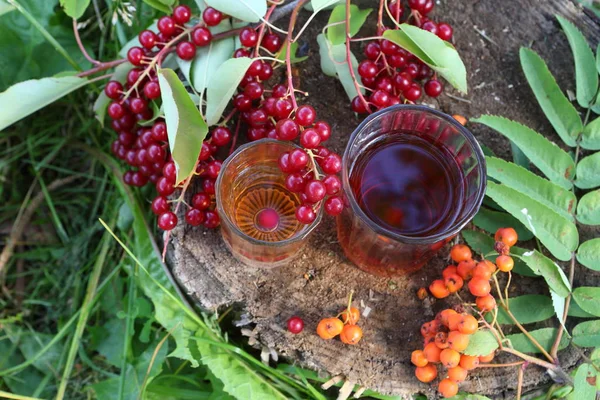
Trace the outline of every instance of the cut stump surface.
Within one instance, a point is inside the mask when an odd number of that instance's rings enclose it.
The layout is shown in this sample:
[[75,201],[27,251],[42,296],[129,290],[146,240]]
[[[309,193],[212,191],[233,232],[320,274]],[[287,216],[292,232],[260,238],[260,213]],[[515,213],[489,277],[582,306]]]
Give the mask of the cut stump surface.
[[[216,310],[235,303],[242,306],[250,316],[256,338],[263,344],[303,366],[327,372],[332,375],[341,374],[351,381],[387,394],[408,395],[418,392],[433,395],[434,388],[416,381],[409,353],[423,345],[419,326],[434,317],[436,312],[451,305],[453,301],[418,300],[415,294],[420,287],[426,287],[434,276],[439,275],[448,262],[440,255],[420,271],[404,278],[388,279],[371,276],[357,269],[346,260],[337,242],[333,221],[329,220],[320,226],[298,259],[277,270],[256,270],[240,264],[228,252],[218,232],[180,226],[172,233],[169,251],[169,264],[183,291],[205,309]],[[467,67],[470,90],[468,96],[447,90],[452,96],[442,95],[438,101],[427,101],[447,113],[475,117],[487,113],[505,116],[530,126],[558,143],[559,139],[545,119],[519,67],[518,47],[531,45],[548,63],[563,90],[575,91],[572,58],[568,43],[553,15],[563,15],[580,27],[595,48],[600,31],[599,21],[569,0],[535,0],[526,2],[518,0],[466,0],[457,2],[443,1],[434,11],[435,18],[451,23],[455,32],[454,42]],[[300,88],[312,94],[305,100],[316,108],[319,119],[330,122],[334,133],[330,146],[341,154],[349,136],[359,122],[351,111],[343,89],[337,81],[321,74],[315,37],[326,23],[327,12],[317,17],[303,38],[309,44],[310,59],[297,67],[301,69]],[[325,316],[334,316],[342,309],[351,290],[355,293],[355,303],[372,308],[370,314],[359,323],[364,331],[364,337],[358,346],[345,346],[338,340],[324,341],[314,333],[318,321]],[[502,397],[514,397],[517,372],[512,369],[481,369],[460,386],[463,390]],[[509,142],[481,125],[471,124],[470,128],[479,141],[491,148],[500,156],[510,160]],[[521,278],[511,288],[513,296],[525,293],[544,293],[544,288],[535,280]],[[525,374],[525,390],[549,379],[540,368],[530,367]],[[305,320],[305,332],[294,336],[286,331],[286,320],[296,314]],[[598,284],[599,274],[578,267],[577,281]],[[579,356],[567,350],[559,355],[566,368],[577,363]],[[598,234],[588,230],[581,241]],[[370,1],[360,6],[376,7],[377,2]],[[300,26],[309,14],[302,12]],[[375,26],[372,14],[367,26]]]

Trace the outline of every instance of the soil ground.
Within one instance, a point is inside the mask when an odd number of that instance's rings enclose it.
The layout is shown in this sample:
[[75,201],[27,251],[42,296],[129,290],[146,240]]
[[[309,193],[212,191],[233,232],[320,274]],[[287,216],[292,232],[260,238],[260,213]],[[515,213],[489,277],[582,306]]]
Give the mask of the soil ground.
[[[370,276],[352,266],[345,258],[337,242],[333,221],[329,220],[321,225],[299,259],[277,270],[254,270],[240,264],[231,257],[217,232],[179,228],[172,235],[170,265],[184,292],[205,308],[215,310],[233,304],[240,304],[247,313],[254,329],[255,338],[265,345],[307,367],[342,375],[347,379],[384,393],[408,396],[418,392],[435,397],[433,386],[418,383],[409,360],[411,351],[423,345],[418,327],[448,305],[446,301],[417,300],[416,289],[426,285],[447,263],[442,257],[436,258],[420,271],[409,276],[392,280]],[[600,26],[593,16],[569,0],[503,0],[474,0],[452,1],[443,0],[432,14],[455,27],[454,42],[467,67],[470,92],[466,96],[449,90],[436,101],[427,102],[449,114],[459,114],[472,118],[485,114],[502,115],[527,125],[560,144],[559,138],[545,119],[520,69],[518,54],[520,46],[530,46],[545,58],[563,90],[575,92],[573,61],[568,43],[554,17],[557,13],[567,17],[582,29],[595,49],[599,38]],[[301,89],[313,94],[305,100],[315,107],[319,118],[331,122],[335,138],[329,146],[341,153],[359,120],[351,111],[343,89],[337,81],[321,74],[316,36],[326,23],[327,13],[322,13],[303,36],[310,59],[299,65]],[[325,342],[312,333],[319,319],[327,315],[335,315],[343,306],[351,289],[355,292],[356,303],[370,306],[371,314],[361,322],[365,337],[358,347],[345,346],[338,341]],[[487,370],[474,373],[460,389],[501,398],[513,398],[516,384],[516,370]],[[509,142],[497,133],[476,124],[469,124],[477,139],[503,158],[511,159]],[[544,288],[535,280],[524,278],[513,287],[511,295],[544,292]],[[285,332],[285,321],[292,315],[300,315],[305,321],[307,333],[295,336]],[[525,373],[525,389],[530,390],[549,380],[540,369],[530,368]],[[577,273],[576,281],[598,284],[599,274],[587,271]],[[576,354],[564,350],[560,356],[563,365],[572,366],[579,360]],[[590,230],[582,230],[582,241],[599,234]],[[376,7],[378,1],[362,1],[362,6]],[[374,12],[365,26],[374,26]],[[306,12],[301,15],[299,26],[309,16]]]

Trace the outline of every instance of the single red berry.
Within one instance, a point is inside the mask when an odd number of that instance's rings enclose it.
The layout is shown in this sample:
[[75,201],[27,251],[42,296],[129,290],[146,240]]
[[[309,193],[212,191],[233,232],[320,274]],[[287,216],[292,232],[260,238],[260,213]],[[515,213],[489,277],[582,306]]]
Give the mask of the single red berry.
[[294,173],[287,176],[285,180],[285,184],[286,188],[292,192],[297,193],[304,191],[306,185],[306,181],[301,173]]
[[256,60],[251,63],[252,64],[248,67],[247,74],[253,77],[258,77],[263,67],[263,62],[259,60]]
[[155,99],[159,98],[161,93],[160,88],[160,86],[158,82],[154,80],[151,80],[144,85],[143,91],[145,96],[149,99]]
[[302,331],[304,327],[304,323],[302,319],[300,317],[294,316],[287,321],[287,330],[294,334],[298,334]]
[[194,57],[196,53],[196,46],[192,43],[188,41],[183,41],[179,43],[178,43],[176,47],[176,52],[179,58],[183,59],[184,60],[192,60]]
[[393,89],[393,82],[391,78],[387,76],[381,76],[376,80],[375,85],[375,89],[381,90],[389,94],[392,93]]
[[324,121],[319,121],[314,124],[313,130],[314,129],[318,133],[321,139],[321,143],[326,141],[330,138],[331,134],[331,128],[329,124]]
[[157,215],[160,215],[169,211],[170,211],[170,206],[166,197],[162,196],[158,196],[152,201],[151,208],[153,213]]
[[295,214],[298,221],[304,224],[309,224],[313,222],[316,218],[316,214],[311,206],[307,205],[301,205],[296,209],[296,213]]
[[163,147],[159,145],[155,144],[152,144],[148,147],[147,152],[147,160],[153,162],[153,163],[164,162],[165,157],[166,153]]
[[172,16],[176,23],[182,25],[186,23],[190,20],[191,16],[191,8],[186,5],[180,5],[174,8]]
[[294,172],[294,169],[291,167],[289,159],[289,152],[285,152],[280,155],[278,159],[278,163],[279,169],[283,172],[288,174]]
[[294,121],[290,119],[283,119],[278,121],[276,125],[276,130],[278,137],[282,140],[294,140],[298,135],[300,131],[298,124]]
[[205,27],[200,27],[193,30],[191,36],[192,40],[195,45],[200,47],[207,46],[212,40],[212,35],[209,29]]
[[241,31],[239,36],[241,44],[246,47],[255,47],[258,41],[258,34],[255,29],[254,29],[250,27],[246,27]]
[[357,96],[355,97],[354,97],[351,103],[352,110],[357,113],[359,114],[363,114],[368,112],[367,108],[365,107],[364,102],[359,98],[361,97]]
[[205,23],[209,26],[214,26],[218,25],[221,21],[223,17],[222,13],[219,11],[211,7],[207,7],[204,11],[202,17]]
[[403,55],[396,53],[398,54],[392,54],[392,55],[388,57],[388,62],[392,67],[397,68],[403,68],[407,63],[406,59]]
[[202,224],[205,220],[206,217],[204,212],[200,210],[195,208],[192,208],[187,211],[185,215],[185,219],[187,223],[193,226],[198,226]]
[[273,54],[275,54],[281,47],[282,43],[281,38],[277,35],[273,33],[267,33],[263,38],[261,44],[266,50]]
[[163,16],[158,20],[157,24],[158,30],[162,33],[167,36],[171,36],[175,33],[176,29],[175,21],[174,21],[172,17],[168,16]]
[[308,165],[309,157],[305,151],[301,149],[293,149],[289,154],[289,165],[294,171],[298,171],[302,169]]
[[395,75],[393,79],[394,85],[396,89],[402,92],[409,89],[411,84],[412,84],[412,78],[408,73],[404,72],[401,73],[396,75]]
[[129,108],[133,113],[137,114],[142,113],[147,109],[148,105],[147,101],[144,99],[139,97],[135,97],[130,99]]
[[239,111],[243,112],[244,111],[249,111],[252,107],[252,101],[249,97],[244,94],[238,94],[234,99],[233,103],[235,108]]
[[170,181],[165,177],[163,175],[156,183],[156,189],[159,194],[160,195],[164,196],[168,196],[172,194],[175,190],[174,186],[174,182]]
[[342,167],[342,160],[340,156],[334,153],[331,153],[323,159],[320,163],[320,165],[324,172],[331,175],[336,174],[341,171]]
[[176,180],[176,175],[177,173],[175,163],[172,161],[168,161],[170,162],[165,163],[162,169],[162,173],[165,178],[170,182],[174,184]]
[[173,229],[177,224],[178,220],[176,215],[173,212],[169,211],[159,215],[158,220],[158,225],[162,230],[169,231]]
[[144,129],[139,132],[139,141],[140,147],[144,147],[145,148],[147,147],[154,142],[154,141],[151,129]]
[[261,81],[266,81],[270,79],[273,74],[273,68],[270,64],[266,63],[263,63],[262,68],[258,76],[259,77]]
[[283,98],[287,93],[288,89],[285,85],[281,84],[276,84],[278,85],[273,86],[271,96],[277,98]]
[[108,107],[107,112],[110,118],[115,119],[119,119],[125,115],[125,108],[120,103],[116,102],[111,102]]
[[244,94],[249,98],[252,100],[255,100],[260,99],[264,91],[264,88],[262,84],[258,82],[250,82],[244,89]]
[[370,42],[365,48],[364,53],[367,58],[371,60],[376,60],[379,56],[381,52],[381,50],[380,45],[376,42]]
[[226,127],[218,127],[213,130],[211,137],[211,143],[212,143],[220,147],[227,145],[230,142],[231,138],[231,131]]
[[398,45],[397,45],[393,42],[386,39],[384,39],[383,41],[382,39],[380,46],[381,46],[381,50],[384,54],[389,55],[391,55],[398,52],[399,48],[400,49]]
[[158,40],[156,33],[150,30],[144,30],[138,35],[138,39],[143,47],[149,50],[153,48]]
[[119,133],[118,140],[121,144],[127,148],[131,147],[135,140],[135,135],[129,132],[124,131]]
[[142,48],[135,46],[131,48],[130,48],[127,53],[127,58],[129,62],[135,66],[137,66],[141,65],[142,59],[144,55],[144,52]]
[[370,97],[370,101],[376,106],[379,108],[383,108],[387,106],[389,102],[389,94],[386,92],[382,90],[378,90],[373,93],[372,93]]
[[421,80],[429,78],[433,75],[433,71],[431,68],[424,64],[421,64],[419,68],[417,79]]
[[133,173],[132,178],[132,185],[138,187],[143,187],[148,181],[147,177],[139,171],[137,171]]
[[452,39],[453,33],[453,29],[449,24],[445,23],[442,23],[438,24],[438,30],[437,34],[439,38],[446,41],[450,41]]
[[307,126],[311,125],[314,121],[316,117],[316,113],[313,107],[309,105],[301,105],[296,111],[295,120],[299,125],[303,126]]
[[308,200],[313,203],[316,203],[324,198],[326,194],[326,188],[322,181],[316,180],[310,180],[306,185],[304,190],[304,194],[306,195]]
[[202,184],[203,191],[209,194],[214,195],[215,193],[215,180],[211,179],[205,179]]
[[133,171],[126,171],[123,175],[123,179],[124,183],[131,186],[132,185],[132,181]]
[[424,85],[424,89],[426,94],[431,97],[437,97],[441,94],[443,90],[443,86],[442,85],[438,80],[433,79],[429,81]]
[[376,76],[378,72],[378,70],[377,66],[374,61],[369,60],[365,60],[360,63],[358,67],[358,72],[361,77],[366,78],[372,78]]
[[200,153],[198,159],[200,161],[204,161],[208,159],[211,156],[212,152],[210,145],[206,142],[203,142]]
[[408,4],[411,9],[417,11],[421,11],[425,6],[427,2],[427,0],[408,0]]
[[142,70],[138,68],[133,68],[128,72],[126,81],[129,86],[133,85],[137,82],[140,77],[142,73]]
[[323,184],[325,185],[326,191],[328,195],[334,195],[340,192],[342,185],[341,181],[338,176],[334,175],[327,175],[323,180]]
[[204,220],[204,225],[206,228],[213,229],[219,226],[220,222],[220,220],[219,216],[216,211],[206,211],[205,215],[206,217],[205,222]]
[[117,81],[109,81],[105,87],[105,92],[106,96],[112,99],[117,99],[120,97],[123,90],[123,87],[121,83]]
[[333,216],[335,216],[340,215],[344,208],[344,204],[342,199],[338,196],[331,196],[325,201],[324,205],[324,209],[327,214]]
[[293,106],[290,100],[281,98],[276,101],[276,102],[274,106],[275,118],[279,120],[281,119],[288,118],[293,108]]
[[156,141],[162,142],[166,142],[168,140],[166,124],[164,121],[158,121],[153,124],[151,131],[152,133],[152,138]]
[[217,160],[212,160],[214,161],[209,162],[206,169],[206,173],[208,177],[212,179],[216,179],[217,178],[220,171],[221,170],[222,162]]
[[202,210],[206,210],[210,207],[211,203],[211,197],[207,194],[203,192],[199,192],[194,195],[192,199],[192,204],[195,209]]
[[268,116],[265,110],[261,108],[252,111],[249,116],[249,124],[253,127],[261,127],[266,124],[268,120]]
[[416,101],[421,97],[422,93],[421,88],[418,84],[414,83],[412,84],[411,84],[410,88],[403,92],[404,95],[407,100],[412,101]]
[[419,73],[419,65],[415,62],[410,62],[405,68],[403,72],[407,73],[412,79],[418,78],[417,77]]
[[233,55],[233,58],[237,58],[248,57],[250,56],[250,54],[248,50],[244,48],[238,48],[240,49],[236,49]]
[[429,13],[433,10],[434,6],[434,0],[427,0],[426,4],[423,6],[420,12],[421,12],[421,14],[425,15]]
[[278,226],[280,221],[280,217],[278,212],[271,208],[265,208],[261,210],[256,214],[256,223],[260,230],[269,232],[275,230]]
[[300,135],[300,145],[308,149],[313,149],[319,146],[321,142],[321,138],[319,134],[316,130],[310,128],[303,131]]
[[438,27],[436,23],[432,21],[428,21],[424,22],[421,28],[422,29],[430,32],[437,36],[438,32]]

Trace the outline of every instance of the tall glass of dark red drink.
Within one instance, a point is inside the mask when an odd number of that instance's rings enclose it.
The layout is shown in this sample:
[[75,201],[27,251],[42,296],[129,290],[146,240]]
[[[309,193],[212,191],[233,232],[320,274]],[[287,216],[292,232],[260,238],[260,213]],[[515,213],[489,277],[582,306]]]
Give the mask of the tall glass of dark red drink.
[[349,207],[337,218],[338,239],[347,257],[360,268],[370,273],[383,276],[393,276],[418,270],[472,219],[478,210],[485,194],[486,180],[485,160],[481,149],[473,135],[453,118],[426,106],[397,105],[372,114],[353,132],[343,156],[343,184]]

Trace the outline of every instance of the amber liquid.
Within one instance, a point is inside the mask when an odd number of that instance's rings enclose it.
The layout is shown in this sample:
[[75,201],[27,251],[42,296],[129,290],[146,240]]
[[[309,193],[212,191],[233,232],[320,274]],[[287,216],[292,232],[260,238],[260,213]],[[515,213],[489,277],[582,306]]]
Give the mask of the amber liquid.
[[405,236],[416,237],[430,236],[442,231],[452,225],[457,219],[465,194],[465,182],[462,171],[454,157],[443,144],[430,141],[415,134],[394,132],[382,136],[368,146],[351,167],[350,176],[350,185],[359,206],[374,223],[391,231]]

